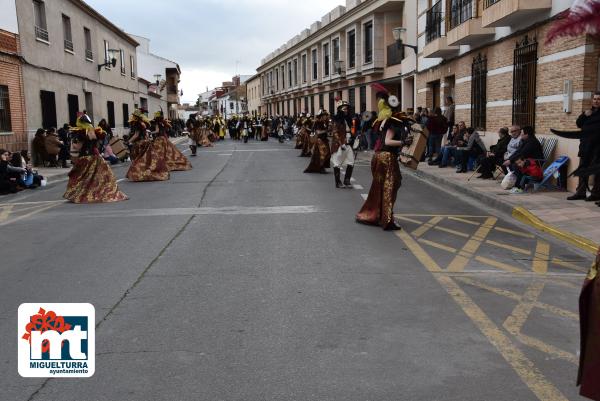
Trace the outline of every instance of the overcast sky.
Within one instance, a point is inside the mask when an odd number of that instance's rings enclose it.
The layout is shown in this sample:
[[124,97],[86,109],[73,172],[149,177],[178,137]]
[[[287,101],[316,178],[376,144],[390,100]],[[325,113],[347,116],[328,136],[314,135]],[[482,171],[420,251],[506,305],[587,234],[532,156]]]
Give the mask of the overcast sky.
[[342,0],[128,0],[84,0],[119,27],[128,32],[150,38],[151,52],[177,62],[182,69],[181,86],[184,92],[183,102],[195,102],[198,94],[205,91],[207,86],[211,89],[235,75],[237,59],[237,73],[253,75],[261,59],[337,6],[346,2]]

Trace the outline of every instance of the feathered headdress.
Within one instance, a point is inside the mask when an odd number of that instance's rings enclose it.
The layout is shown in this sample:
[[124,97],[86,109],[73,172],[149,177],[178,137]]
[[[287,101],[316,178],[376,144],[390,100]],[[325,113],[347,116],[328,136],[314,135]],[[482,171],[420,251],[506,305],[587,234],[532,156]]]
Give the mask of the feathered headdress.
[[595,36],[600,36],[600,0],[575,0],[571,8],[560,14],[558,19],[547,35],[546,43],[550,43],[560,37],[569,36],[576,36],[584,34],[589,34]]

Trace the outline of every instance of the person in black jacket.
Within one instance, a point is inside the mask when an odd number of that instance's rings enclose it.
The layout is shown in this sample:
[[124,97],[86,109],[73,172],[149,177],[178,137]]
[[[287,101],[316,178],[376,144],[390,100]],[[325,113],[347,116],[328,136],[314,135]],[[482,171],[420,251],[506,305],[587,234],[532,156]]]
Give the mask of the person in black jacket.
[[[580,145],[578,154],[580,161],[578,170],[587,168],[595,164],[600,163],[600,92],[596,92],[593,96],[591,109],[587,110],[579,116],[576,122],[577,126],[581,129]],[[579,176],[579,183],[575,194],[566,199],[573,200],[600,201],[600,174],[594,175],[594,184],[589,197],[587,195],[589,175],[583,175]]]
[[518,159],[528,160],[526,159],[543,160],[544,156],[541,144],[535,135],[534,130],[532,126],[524,126],[521,131],[521,144],[518,150],[512,154],[510,158],[503,163],[506,168],[510,166],[510,170],[516,174],[517,178],[517,182],[520,182],[522,175],[519,168],[515,165]]
[[511,138],[509,134],[508,128],[504,127],[499,129],[498,134],[499,134],[499,138],[498,142],[490,147],[490,152],[487,152],[487,154],[480,162],[481,166],[479,170],[480,174],[478,178],[485,179],[490,179],[494,177],[493,174],[497,165],[501,165],[503,162],[505,153],[507,152],[507,148]]

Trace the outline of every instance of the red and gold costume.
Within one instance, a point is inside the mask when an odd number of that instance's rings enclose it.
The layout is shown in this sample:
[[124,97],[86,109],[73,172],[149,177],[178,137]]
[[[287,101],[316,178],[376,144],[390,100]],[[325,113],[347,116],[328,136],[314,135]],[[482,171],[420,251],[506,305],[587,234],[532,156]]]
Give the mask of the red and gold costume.
[[313,130],[315,134],[315,141],[312,147],[312,156],[309,165],[304,171],[304,173],[319,173],[323,174],[326,173],[325,169],[330,167],[331,152],[328,137],[328,128],[327,115],[323,113],[315,123],[313,127]]
[[77,127],[71,129],[73,137],[74,148],[78,148],[79,153],[70,172],[67,187],[63,197],[74,203],[103,203],[123,201],[129,198],[119,190],[115,177],[110,167],[99,153],[98,142],[105,138],[106,132],[99,128],[94,129],[86,115],[82,115],[77,121]]
[[188,159],[186,158],[168,138],[168,130],[171,126],[170,121],[165,119],[163,117],[161,112],[157,112],[152,122],[154,129],[153,131],[155,136],[153,146],[156,150],[158,154],[164,158],[169,171],[184,171],[191,170],[192,166]]
[[149,126],[150,122],[144,114],[140,111],[136,110],[129,121],[131,130],[130,143],[132,145],[131,156],[132,162],[126,176],[131,181],[136,182],[159,181],[164,181],[169,179],[169,170],[164,157],[164,153],[160,151],[156,147],[152,140],[147,137],[146,131]]
[[600,400],[600,281],[598,275],[598,270],[600,266],[600,249],[599,249],[594,263],[585,281],[579,302],[580,310],[581,344],[580,363],[577,384],[581,386],[580,393],[583,396],[595,400]]
[[313,125],[308,118],[304,120],[302,130],[299,132],[302,137],[302,149],[300,157],[311,157],[312,153],[312,148],[316,143],[317,139],[315,135],[311,135]]
[[398,157],[400,151],[400,147],[385,145],[385,137],[388,130],[394,131],[393,140],[403,141],[408,130],[410,120],[406,120],[398,117],[392,117],[383,123],[385,128],[379,132],[382,137],[379,139],[383,144],[380,150],[375,153],[371,162],[372,182],[368,197],[356,217],[357,222],[372,225],[378,225],[387,230],[397,229],[394,219],[393,212],[394,205],[397,197],[397,193],[401,185],[402,178],[399,166]]

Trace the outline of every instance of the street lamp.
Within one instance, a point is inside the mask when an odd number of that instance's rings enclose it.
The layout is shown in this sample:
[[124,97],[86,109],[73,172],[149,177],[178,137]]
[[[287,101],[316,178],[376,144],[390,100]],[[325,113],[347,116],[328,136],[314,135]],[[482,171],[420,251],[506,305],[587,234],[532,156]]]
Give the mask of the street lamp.
[[156,80],[156,86],[159,86],[160,82],[160,78],[163,76],[160,74],[155,74],[153,75]]
[[98,73],[104,67],[108,67],[110,66],[115,67],[117,62],[116,55],[116,54],[120,52],[120,50],[116,49],[109,49],[107,50],[108,56],[108,60],[105,61],[105,63],[98,65]]
[[418,52],[418,47],[414,45],[404,44],[402,40],[402,34],[407,31],[407,29],[403,27],[397,27],[392,30],[393,37],[396,42],[399,49],[402,47],[407,47],[413,49],[416,55]]

